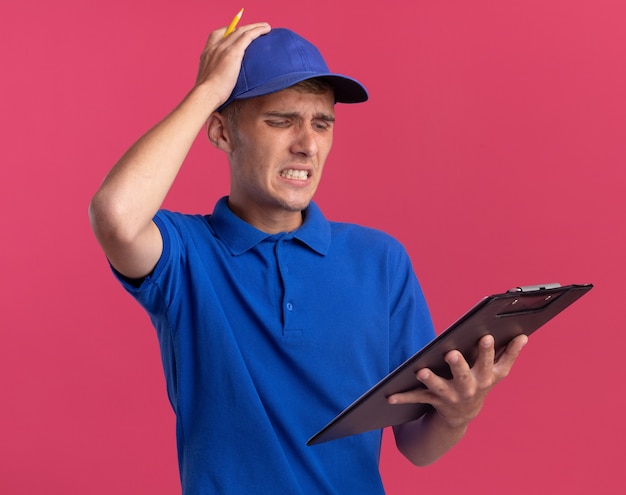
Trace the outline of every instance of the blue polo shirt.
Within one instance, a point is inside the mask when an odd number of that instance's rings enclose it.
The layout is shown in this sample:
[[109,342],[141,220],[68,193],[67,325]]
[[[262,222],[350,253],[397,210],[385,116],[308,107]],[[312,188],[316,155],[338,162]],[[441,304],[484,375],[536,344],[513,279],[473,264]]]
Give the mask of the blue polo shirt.
[[160,210],[154,219],[163,237],[163,254],[153,272],[138,288],[119,280],[147,311],[158,334],[169,399],[175,412],[179,470],[184,494],[384,494],[378,469],[381,430],[307,447],[306,441],[352,401],[434,337],[430,315],[406,251],[395,239],[379,231],[350,224],[329,222],[313,202],[305,212],[303,225],[294,232],[272,235],[260,231],[233,215],[223,197],[217,204],[212,215],[187,215]]

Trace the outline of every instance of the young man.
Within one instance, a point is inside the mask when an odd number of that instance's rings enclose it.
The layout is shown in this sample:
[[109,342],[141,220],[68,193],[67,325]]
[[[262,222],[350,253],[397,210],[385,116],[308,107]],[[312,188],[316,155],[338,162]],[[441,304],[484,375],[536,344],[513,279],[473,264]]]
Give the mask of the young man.
[[[335,102],[365,102],[368,94],[358,81],[329,71],[318,49],[295,33],[260,23],[241,27],[225,38],[223,28],[211,33],[201,59],[196,85],[171,114],[142,137],[115,165],[92,200],[89,213],[94,231],[121,284],[146,308],[158,333],[170,402],[176,414],[177,445],[183,493],[289,493],[383,493],[378,467],[381,431],[375,431],[309,447],[305,441],[340,410],[435,336],[426,304],[407,255],[399,243],[384,233],[363,227],[327,221],[312,200],[332,144]],[[434,462],[463,436],[469,422],[477,415],[490,388],[508,373],[527,337],[514,340],[496,364],[492,337],[481,339],[478,360],[471,370],[458,351],[445,356],[454,377],[447,381],[424,368],[415,378],[428,387],[388,397],[390,403],[423,402],[433,404],[433,411],[418,421],[393,428],[399,450],[417,466]],[[231,173],[230,195],[219,200],[211,215],[184,215],[159,209],[196,136],[206,123],[210,143],[227,154]]]

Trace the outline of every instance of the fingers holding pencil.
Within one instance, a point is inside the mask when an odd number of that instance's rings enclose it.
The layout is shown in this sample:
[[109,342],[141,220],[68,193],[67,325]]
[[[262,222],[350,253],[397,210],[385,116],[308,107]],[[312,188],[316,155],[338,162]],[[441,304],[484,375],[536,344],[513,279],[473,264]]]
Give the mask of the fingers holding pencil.
[[252,32],[252,37],[249,42],[250,42],[261,34],[264,34],[268,31],[264,31],[259,34],[255,32],[258,28],[264,29],[270,26],[266,23],[255,23],[243,26],[238,29],[236,34],[240,36],[232,36],[236,29],[242,17],[245,8],[241,8],[224,31],[221,37],[222,40],[229,38],[229,41],[235,41],[235,39],[248,32]]
[[237,78],[245,50],[254,39],[270,31],[271,27],[265,22],[243,25],[235,29],[241,17],[242,9],[227,28],[221,28],[212,32],[208,39],[200,58],[200,66],[197,74],[196,85],[200,85],[210,80],[219,81],[219,86],[234,86]]
[[[230,38],[234,41],[235,36],[230,36],[235,32],[244,12],[244,8],[242,8],[235,16],[230,23],[223,33],[221,37],[223,39]],[[267,23],[263,22],[259,23],[254,23],[247,25],[243,25],[239,27],[236,34],[240,35],[240,36],[250,31],[252,32],[252,37],[251,41],[260,35],[255,32],[258,28],[264,29],[269,27]],[[259,34],[266,34],[266,30]]]
[[[266,34],[269,29],[266,31],[269,26],[266,22],[259,22],[242,26],[237,29],[244,11],[243,7],[235,16],[223,33],[220,37],[223,41],[227,38],[232,42],[249,32],[251,33],[251,37],[250,42],[262,34]],[[260,27],[264,31],[259,34],[256,32]],[[236,34],[239,36],[232,36],[237,28]],[[219,33],[221,31],[219,28],[215,34]]]

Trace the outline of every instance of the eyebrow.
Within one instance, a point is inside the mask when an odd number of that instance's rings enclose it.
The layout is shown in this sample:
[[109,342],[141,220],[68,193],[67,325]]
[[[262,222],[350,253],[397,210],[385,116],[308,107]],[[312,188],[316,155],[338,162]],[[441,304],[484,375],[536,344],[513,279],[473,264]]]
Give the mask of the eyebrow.
[[[277,117],[291,119],[297,118],[301,118],[301,114],[297,112],[268,111],[263,114],[267,117]],[[317,113],[312,117],[315,119],[322,120],[326,122],[332,123],[336,120],[334,116],[323,113],[319,112],[321,113]]]

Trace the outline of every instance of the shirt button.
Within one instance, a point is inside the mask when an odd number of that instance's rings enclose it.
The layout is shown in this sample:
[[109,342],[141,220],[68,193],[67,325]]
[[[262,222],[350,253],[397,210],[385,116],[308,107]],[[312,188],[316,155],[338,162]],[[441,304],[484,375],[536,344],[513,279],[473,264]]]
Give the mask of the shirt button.
[[290,302],[288,302],[286,306],[288,310],[288,311],[292,311],[293,309],[293,304]]

